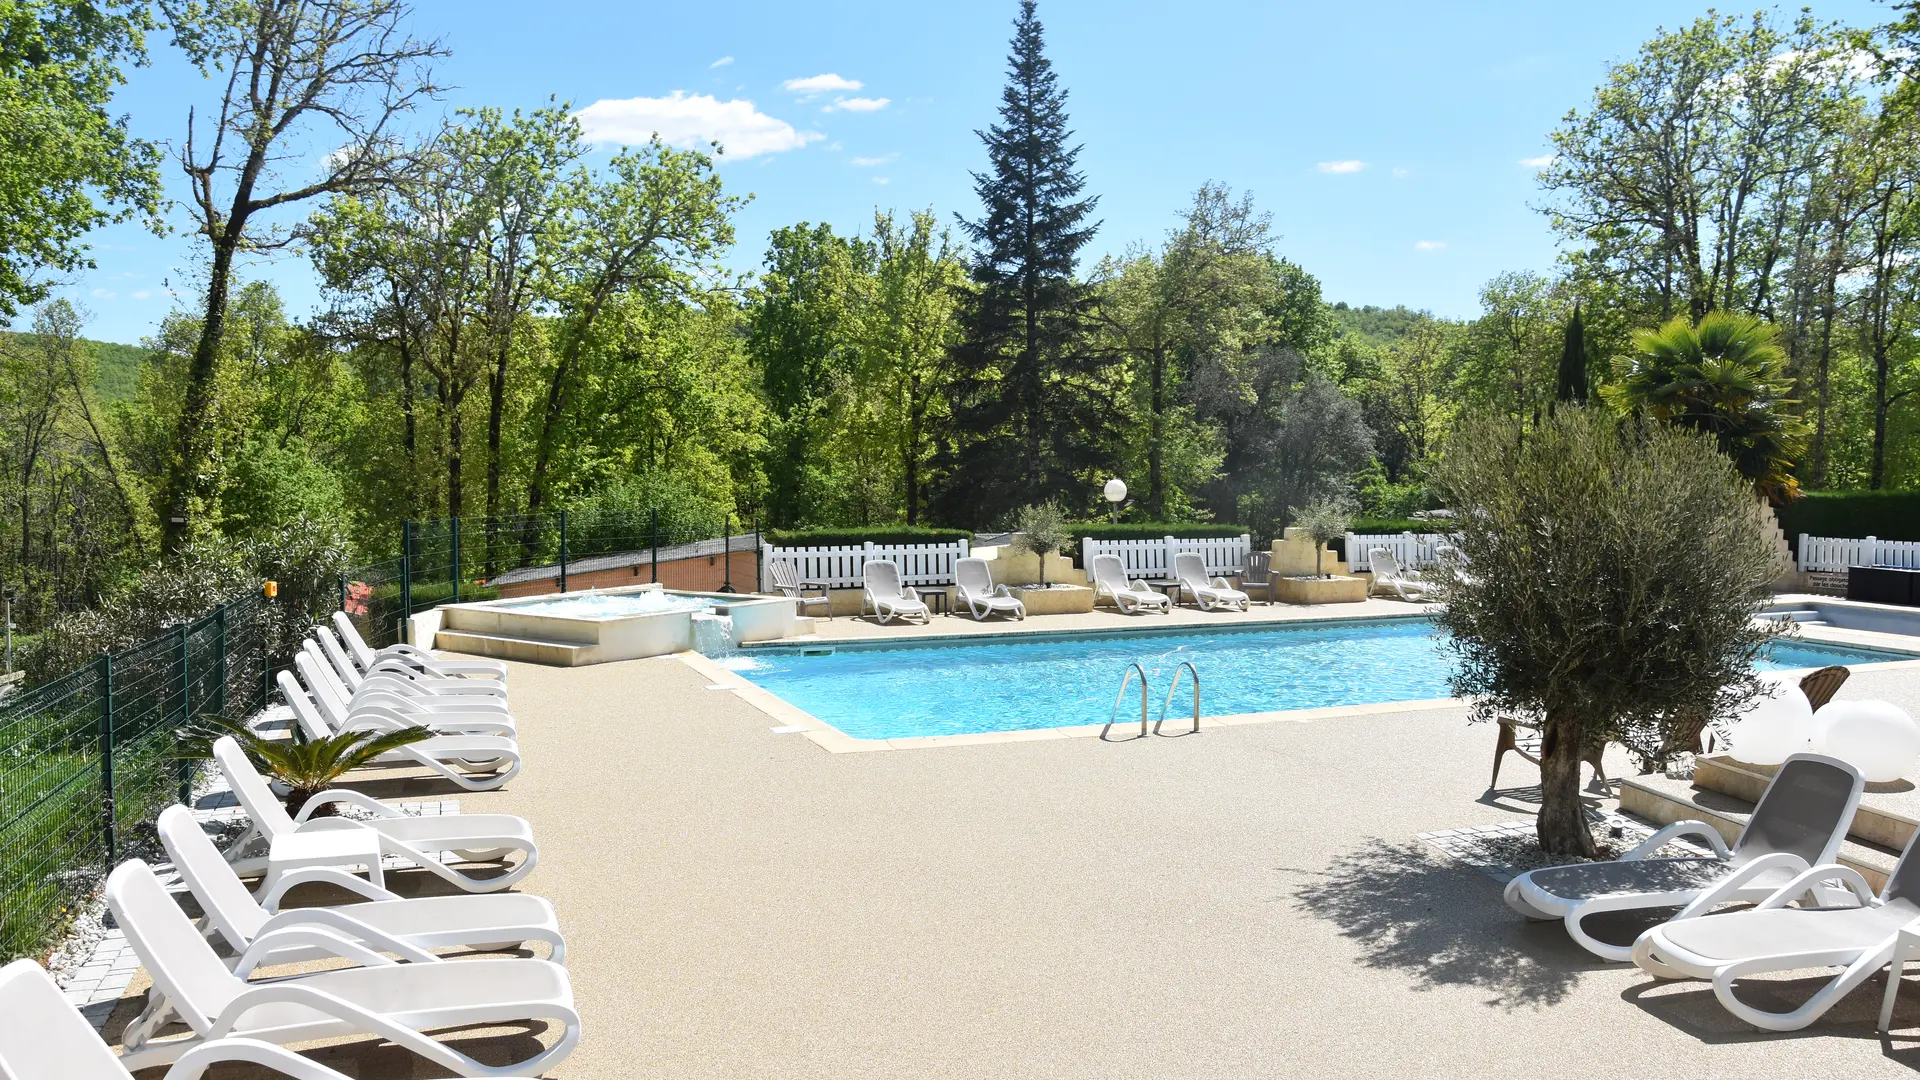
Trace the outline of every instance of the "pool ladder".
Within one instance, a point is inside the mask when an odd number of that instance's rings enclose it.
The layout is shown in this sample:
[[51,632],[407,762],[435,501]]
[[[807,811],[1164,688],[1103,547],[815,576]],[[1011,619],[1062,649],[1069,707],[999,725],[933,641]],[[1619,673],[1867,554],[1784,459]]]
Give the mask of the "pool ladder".
[[[1129,665],[1117,694],[1110,719],[1101,731],[1100,738],[1107,742],[1111,730],[1118,721],[1118,711],[1137,672],[1139,678],[1140,728],[1136,739],[1148,737],[1149,731],[1149,694],[1148,677],[1142,666],[1137,662]],[[1152,722],[1151,733],[1160,736],[1171,701],[1179,686],[1182,670],[1191,675],[1192,697],[1192,727],[1181,735],[1197,733],[1200,728],[1200,677],[1192,662],[1182,661],[1175,669],[1173,679],[1156,720]]]

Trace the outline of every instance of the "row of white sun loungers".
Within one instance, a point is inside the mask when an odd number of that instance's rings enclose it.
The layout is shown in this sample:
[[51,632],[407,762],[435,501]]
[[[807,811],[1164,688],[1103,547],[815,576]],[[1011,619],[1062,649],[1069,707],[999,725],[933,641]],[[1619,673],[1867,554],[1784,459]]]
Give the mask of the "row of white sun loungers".
[[[968,557],[955,561],[955,604],[964,605],[976,621],[1000,614],[1023,620],[1027,613],[1024,603],[1004,584],[995,585],[987,559]],[[863,567],[864,590],[862,611],[871,610],[883,624],[898,619],[928,620],[931,614],[925,602],[903,589],[897,565],[884,560],[869,560]],[[1097,598],[1109,596],[1122,614],[1171,610],[1171,599],[1140,582],[1130,582],[1117,555],[1095,555],[1091,568]],[[1177,553],[1175,560],[1176,579],[1203,610],[1247,610],[1250,598],[1224,578],[1209,578],[1199,553]]]
[[[1720,1004],[1739,1018],[1768,1031],[1803,1029],[1893,960],[1902,929],[1920,930],[1920,861],[1911,842],[1877,895],[1858,871],[1835,861],[1862,794],[1864,779],[1855,767],[1832,757],[1801,753],[1788,759],[1755,807],[1746,827],[1730,847],[1706,822],[1682,821],[1661,829],[1618,861],[1542,868],[1517,876],[1505,890],[1507,904],[1532,919],[1562,919],[1572,939],[1599,958],[1632,962],[1659,979],[1708,979]],[[1763,1008],[1737,996],[1735,982],[1767,973],[1822,968],[1841,969],[1797,1007],[1782,1012]],[[1676,907],[1681,911],[1628,944],[1603,943],[1590,933],[1585,921],[1604,913]],[[1654,857],[1654,853],[1682,836],[1706,845],[1710,853],[1691,857]],[[1879,1026],[1886,1029],[1900,981],[1897,970],[1889,978]],[[1716,911],[1726,904],[1748,905],[1735,910]]]
[[[245,1061],[303,1080],[347,1080],[343,1075],[281,1045],[342,1036],[377,1036],[459,1076],[537,1076],[567,1057],[581,1032],[564,963],[566,946],[552,905],[540,897],[504,892],[531,871],[539,856],[529,823],[508,814],[409,815],[358,792],[332,789],[290,814],[235,740],[223,737],[214,744],[214,758],[253,827],[224,855],[184,806],[169,807],[157,820],[160,840],[206,920],[196,928],[145,861],[131,860],[113,869],[106,887],[109,909],[154,982],[145,1011],[127,1027],[118,1059],[65,1000],[41,967],[23,959],[0,970],[0,1075],[16,1080],[118,1080],[137,1070],[169,1065],[168,1080],[192,1080],[217,1062]],[[423,767],[471,791],[498,787],[521,768],[503,666],[491,661],[445,660],[409,646],[370,650],[342,613],[334,631],[319,627],[279,686],[307,736],[421,725],[440,732],[377,763]],[[561,1032],[554,1044],[507,1066],[480,1061],[427,1032],[480,1025],[516,1025],[544,1021]],[[406,899],[384,888],[381,859],[395,858],[441,878],[461,894]],[[363,899],[340,907],[283,908],[289,890],[310,883],[329,883]],[[231,857],[258,840],[268,844],[267,875],[250,891]],[[545,943],[550,958],[441,958],[438,948],[496,950]],[[253,982],[258,968],[331,959],[356,965]],[[370,817],[315,816],[344,803]],[[188,1028],[184,1034],[159,1034],[175,1021]],[[494,863],[492,874],[458,867]],[[281,852],[304,854],[290,866]]]

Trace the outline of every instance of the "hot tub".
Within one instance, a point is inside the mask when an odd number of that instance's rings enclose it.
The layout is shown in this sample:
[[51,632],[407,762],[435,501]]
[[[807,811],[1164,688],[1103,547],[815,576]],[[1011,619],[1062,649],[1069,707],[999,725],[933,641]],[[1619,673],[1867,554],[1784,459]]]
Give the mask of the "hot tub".
[[571,666],[624,660],[701,648],[712,652],[740,643],[782,639],[791,635],[796,623],[795,601],[787,597],[671,591],[655,583],[537,597],[440,606],[435,647],[508,659]]

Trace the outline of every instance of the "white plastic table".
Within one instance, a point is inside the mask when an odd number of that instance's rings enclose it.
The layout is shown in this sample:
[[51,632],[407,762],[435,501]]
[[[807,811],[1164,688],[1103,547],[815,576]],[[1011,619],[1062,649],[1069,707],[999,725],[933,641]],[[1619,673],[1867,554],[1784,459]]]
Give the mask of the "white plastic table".
[[1883,1032],[1889,1030],[1893,1011],[1906,963],[1920,957],[1920,931],[1910,928],[1902,928],[1897,934],[1881,1010],[1878,1027]]
[[364,865],[371,884],[384,887],[381,859],[380,834],[372,828],[351,827],[302,831],[281,834],[272,838],[268,855],[268,870],[259,894],[265,896],[284,873],[307,867],[323,866]]

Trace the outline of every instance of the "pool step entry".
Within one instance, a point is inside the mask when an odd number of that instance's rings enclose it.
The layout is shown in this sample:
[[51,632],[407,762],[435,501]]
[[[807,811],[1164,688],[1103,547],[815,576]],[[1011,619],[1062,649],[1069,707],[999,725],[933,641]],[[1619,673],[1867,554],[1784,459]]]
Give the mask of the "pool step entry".
[[[1110,719],[1099,734],[1102,740],[1107,742],[1109,733],[1118,721],[1119,708],[1124,701],[1136,674],[1139,678],[1139,732],[1133,739],[1146,738],[1149,734],[1149,680],[1144,668],[1137,662],[1129,665],[1123,676]],[[1200,678],[1196,667],[1189,661],[1182,661],[1174,670],[1173,678],[1157,719],[1151,723],[1151,734],[1160,735],[1171,702],[1180,685],[1182,672],[1189,674],[1192,688],[1192,728],[1180,734],[1198,733],[1200,726]]]

